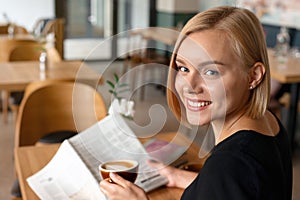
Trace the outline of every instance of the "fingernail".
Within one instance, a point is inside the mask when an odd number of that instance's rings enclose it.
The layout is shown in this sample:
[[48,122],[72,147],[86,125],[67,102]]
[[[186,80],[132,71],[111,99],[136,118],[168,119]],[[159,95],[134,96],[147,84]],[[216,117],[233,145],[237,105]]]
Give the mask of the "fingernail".
[[113,172],[110,172],[110,176],[111,178],[115,178],[116,176],[117,175]]

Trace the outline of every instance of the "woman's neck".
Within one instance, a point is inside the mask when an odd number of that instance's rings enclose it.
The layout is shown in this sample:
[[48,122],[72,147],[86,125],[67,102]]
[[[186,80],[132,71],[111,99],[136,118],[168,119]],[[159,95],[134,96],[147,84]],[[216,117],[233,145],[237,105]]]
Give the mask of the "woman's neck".
[[215,144],[217,144],[229,137],[238,131],[243,129],[247,129],[246,126],[245,121],[248,121],[250,118],[246,116],[245,112],[241,112],[241,113],[233,115],[228,115],[222,120],[216,120],[212,122],[212,126],[215,134]]
[[229,137],[237,132],[241,130],[252,130],[257,132],[263,135],[270,136],[275,136],[278,134],[279,130],[280,129],[276,119],[271,113],[267,111],[263,116],[262,118],[258,119],[253,119],[249,117],[244,113],[238,114],[240,115],[235,115],[235,117],[230,117],[226,116],[225,120],[221,121],[215,120],[217,121],[212,122],[212,126],[214,131],[215,137],[215,144],[217,144]]

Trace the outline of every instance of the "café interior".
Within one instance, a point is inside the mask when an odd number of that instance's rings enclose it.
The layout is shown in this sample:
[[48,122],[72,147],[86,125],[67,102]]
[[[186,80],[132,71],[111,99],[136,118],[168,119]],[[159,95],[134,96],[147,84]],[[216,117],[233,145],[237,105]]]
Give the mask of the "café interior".
[[[170,140],[179,131],[183,131],[190,146],[189,153],[195,153],[187,156],[187,162],[196,161],[203,164],[204,158],[197,155],[204,138],[189,138],[188,130],[183,130],[169,109],[166,100],[166,87],[168,63],[179,32],[189,18],[213,6],[230,5],[244,7],[254,12],[260,20],[265,31],[274,89],[288,85],[290,89],[281,91],[270,103],[270,108],[282,121],[288,131],[293,157],[293,199],[300,199],[300,117],[299,96],[300,74],[300,0],[217,0],[213,1],[203,0],[96,0],[85,1],[75,0],[70,1],[50,0],[39,1],[31,0],[15,0],[7,1],[1,0],[4,6],[0,7],[0,128],[0,200],[39,199],[37,195],[29,186],[26,179],[40,170],[52,159],[62,141],[72,137],[106,117],[111,111],[111,106],[116,98],[122,98],[127,106],[124,110],[121,104],[117,106],[127,118],[134,133],[138,132],[142,142],[155,136]],[[151,199],[180,199],[183,190],[160,188],[149,193]],[[280,36],[284,37],[288,36],[288,56],[281,61],[274,53]]]

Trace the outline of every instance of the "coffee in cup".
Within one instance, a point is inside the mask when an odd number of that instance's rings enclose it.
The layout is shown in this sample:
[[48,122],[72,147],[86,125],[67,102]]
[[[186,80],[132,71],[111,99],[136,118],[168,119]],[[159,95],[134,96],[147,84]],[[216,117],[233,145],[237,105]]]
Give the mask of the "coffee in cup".
[[109,177],[109,173],[112,172],[117,174],[127,180],[133,183],[134,183],[137,177],[138,167],[138,162],[134,160],[111,160],[113,161],[108,161],[103,163],[99,165],[99,170],[101,175],[103,179],[107,179],[108,178],[111,183],[112,181]]

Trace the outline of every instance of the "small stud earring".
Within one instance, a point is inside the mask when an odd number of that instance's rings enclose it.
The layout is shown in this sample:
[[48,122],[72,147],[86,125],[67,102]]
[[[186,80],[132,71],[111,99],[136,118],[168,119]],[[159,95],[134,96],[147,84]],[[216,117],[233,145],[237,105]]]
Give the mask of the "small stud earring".
[[249,88],[251,91],[253,88],[252,84]]

